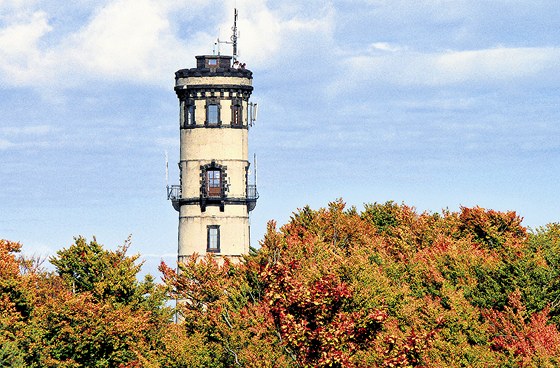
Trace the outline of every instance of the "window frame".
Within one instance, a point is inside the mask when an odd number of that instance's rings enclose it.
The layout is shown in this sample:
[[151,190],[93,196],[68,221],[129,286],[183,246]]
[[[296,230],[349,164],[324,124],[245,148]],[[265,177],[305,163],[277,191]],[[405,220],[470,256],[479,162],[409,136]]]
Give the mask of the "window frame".
[[[222,179],[223,177],[221,168],[208,168],[205,173],[206,177],[206,191],[208,197],[222,197],[222,190],[223,184]],[[217,178],[216,176],[217,173]]]
[[[207,99],[205,109],[206,107],[206,115],[205,126],[208,127],[220,127],[221,125],[221,107],[220,100],[218,99]],[[214,120],[210,121],[210,112],[211,114],[210,107],[215,105],[216,109],[216,119],[214,123]]]
[[232,99],[231,108],[231,126],[234,127],[243,127],[243,106],[242,99],[234,98],[236,99]]
[[207,58],[206,61],[206,65],[204,65],[208,68],[217,68],[219,64],[218,58]]
[[196,125],[196,108],[194,100],[187,100],[185,101],[184,114],[184,126],[187,127],[191,127]]
[[[220,253],[220,226],[218,225],[207,225],[207,247],[206,251],[210,253]],[[212,245],[216,245],[213,248]]]

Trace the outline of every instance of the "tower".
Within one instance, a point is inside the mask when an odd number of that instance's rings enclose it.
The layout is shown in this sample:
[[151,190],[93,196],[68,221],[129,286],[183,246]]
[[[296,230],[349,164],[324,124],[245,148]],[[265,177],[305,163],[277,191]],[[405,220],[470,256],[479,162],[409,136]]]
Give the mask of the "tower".
[[178,262],[196,253],[202,256],[211,253],[235,259],[248,252],[250,240],[249,212],[254,209],[258,196],[256,188],[256,178],[251,182],[248,155],[248,130],[254,119],[254,106],[249,100],[252,90],[252,72],[236,61],[235,56],[213,55],[196,56],[196,68],[182,69],[175,73],[175,90],[180,104],[180,185],[168,186],[168,197],[179,214],[178,239]]

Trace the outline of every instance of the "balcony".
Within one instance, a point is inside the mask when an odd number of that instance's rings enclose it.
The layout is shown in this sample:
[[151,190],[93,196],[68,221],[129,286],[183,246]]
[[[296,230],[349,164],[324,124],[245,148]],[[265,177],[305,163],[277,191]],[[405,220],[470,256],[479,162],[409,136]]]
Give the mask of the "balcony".
[[247,185],[246,193],[246,197],[235,197],[221,196],[215,197],[209,196],[204,189],[204,187],[201,188],[201,197],[183,198],[180,185],[167,185],[167,199],[172,201],[173,206],[178,212],[181,204],[208,203],[214,200],[214,201],[219,200],[220,204],[246,204],[248,211],[252,211],[255,208],[257,200],[259,196],[256,185]]
[[175,210],[179,211],[179,202],[181,198],[181,186],[179,185],[173,185],[169,186],[168,184],[167,189],[167,199],[172,201],[172,204]]
[[168,185],[167,188],[167,199],[170,200],[174,201],[175,200],[179,200],[181,197],[181,186],[179,185]]
[[257,198],[258,200],[259,196],[256,185],[247,185],[247,190],[246,197],[247,207],[248,211],[252,211],[256,206]]

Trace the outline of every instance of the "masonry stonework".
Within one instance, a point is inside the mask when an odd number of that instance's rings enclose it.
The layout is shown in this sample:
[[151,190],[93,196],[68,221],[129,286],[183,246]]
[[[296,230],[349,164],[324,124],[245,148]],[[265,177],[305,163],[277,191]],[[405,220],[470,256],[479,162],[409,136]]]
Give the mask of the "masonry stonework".
[[179,99],[180,113],[180,185],[168,189],[168,195],[179,214],[178,241],[178,260],[182,261],[193,254],[203,256],[208,253],[231,258],[235,261],[249,251],[250,237],[249,212],[254,208],[258,196],[255,184],[249,182],[248,135],[250,120],[250,98],[252,91],[252,73],[248,69],[231,67],[231,56],[197,56],[197,68],[177,70],[175,90]]

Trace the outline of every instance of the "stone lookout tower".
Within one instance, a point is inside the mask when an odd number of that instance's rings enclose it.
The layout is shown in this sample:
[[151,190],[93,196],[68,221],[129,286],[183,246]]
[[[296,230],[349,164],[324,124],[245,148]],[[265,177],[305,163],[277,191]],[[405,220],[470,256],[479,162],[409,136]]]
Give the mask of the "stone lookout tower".
[[178,262],[195,253],[202,256],[208,253],[236,259],[249,252],[250,232],[249,212],[254,209],[258,196],[255,171],[250,169],[248,157],[248,130],[254,120],[255,105],[249,102],[252,91],[252,72],[236,61],[236,44],[234,39],[234,56],[214,55],[196,56],[196,68],[182,69],[175,73],[175,89],[180,105],[180,185],[168,186],[167,194],[174,207],[179,213],[178,240]]

